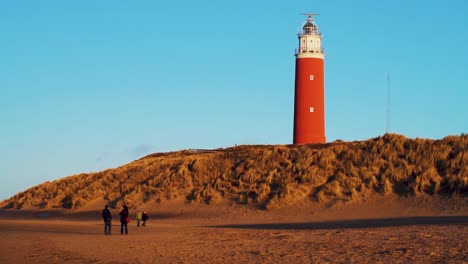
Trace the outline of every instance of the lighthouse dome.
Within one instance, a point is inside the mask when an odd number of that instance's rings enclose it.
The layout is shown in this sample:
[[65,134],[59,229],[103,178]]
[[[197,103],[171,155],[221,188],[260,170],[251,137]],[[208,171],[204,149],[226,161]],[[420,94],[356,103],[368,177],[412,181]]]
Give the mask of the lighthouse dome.
[[315,24],[313,20],[309,19],[310,20],[307,20],[303,26],[303,34],[317,34],[318,32],[318,28],[316,24]]

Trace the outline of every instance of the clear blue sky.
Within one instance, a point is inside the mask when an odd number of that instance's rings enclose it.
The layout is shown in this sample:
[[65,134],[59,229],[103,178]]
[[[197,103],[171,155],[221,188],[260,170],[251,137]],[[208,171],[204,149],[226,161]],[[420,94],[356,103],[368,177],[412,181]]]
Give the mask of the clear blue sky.
[[119,166],[150,153],[195,148],[229,147],[238,144],[288,144],[292,142],[295,50],[297,43],[297,33],[305,18],[299,14],[306,12],[321,13],[315,20],[324,35],[326,87],[326,133],[328,141],[366,139],[384,134],[386,129],[386,73],[391,75],[391,131],[413,138],[418,137],[438,139],[448,135],[468,133],[468,1],[462,0],[352,0],[285,1],[257,0],[215,1],[211,0],[149,1],[66,1],[0,0],[0,164],[0,200],[42,182],[84,172],[91,172]]

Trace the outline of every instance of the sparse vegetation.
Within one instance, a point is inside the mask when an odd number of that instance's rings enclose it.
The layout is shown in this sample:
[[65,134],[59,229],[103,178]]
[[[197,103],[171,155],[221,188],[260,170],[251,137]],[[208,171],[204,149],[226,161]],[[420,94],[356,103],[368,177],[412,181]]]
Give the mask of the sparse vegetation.
[[214,153],[195,153],[188,151],[153,154],[121,167],[96,173],[75,175],[36,186],[18,194],[3,202],[3,208],[21,208],[28,206],[43,208],[79,208],[96,199],[103,198],[109,201],[111,206],[123,203],[136,206],[147,202],[158,202],[183,197],[189,202],[200,203],[216,203],[224,198],[240,204],[246,204],[266,209],[311,200],[321,202],[329,202],[339,200],[348,201],[376,194],[419,195],[468,195],[468,135],[449,136],[441,140],[415,139],[408,139],[403,136],[394,134],[387,134],[381,137],[359,142],[338,142],[319,145],[240,146],[221,150]]

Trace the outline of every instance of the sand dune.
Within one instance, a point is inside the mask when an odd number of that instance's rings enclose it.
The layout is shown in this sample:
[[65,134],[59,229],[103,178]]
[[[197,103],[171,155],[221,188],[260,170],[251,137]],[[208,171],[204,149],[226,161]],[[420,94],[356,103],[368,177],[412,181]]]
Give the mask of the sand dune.
[[415,139],[408,139],[400,135],[388,134],[384,136],[360,142],[336,142],[327,144],[305,145],[243,146],[207,152],[185,151],[153,154],[121,167],[96,173],[76,175],[38,185],[16,195],[1,203],[0,207],[20,209],[49,208],[85,209],[91,208],[105,200],[115,209],[124,203],[131,206],[141,206],[173,200],[183,199],[187,202],[194,203],[216,204],[226,200],[250,207],[267,210],[311,201],[327,204],[343,201],[351,201],[371,199],[375,195],[419,196],[424,195],[466,195],[468,191],[468,135],[449,136],[441,140]]
[[[0,212],[0,263],[468,263],[468,135],[450,136],[440,140],[410,139],[397,135],[389,135],[359,142],[337,142],[319,145],[283,146],[244,146],[207,152],[185,151],[153,154],[118,168],[96,173],[75,175],[33,187],[2,202]],[[132,220],[129,235],[119,235],[117,213],[123,204],[129,205],[131,216],[141,207],[150,212],[150,222],[147,228],[137,228]],[[100,213],[106,203],[111,205],[114,218],[112,236],[105,236]]]

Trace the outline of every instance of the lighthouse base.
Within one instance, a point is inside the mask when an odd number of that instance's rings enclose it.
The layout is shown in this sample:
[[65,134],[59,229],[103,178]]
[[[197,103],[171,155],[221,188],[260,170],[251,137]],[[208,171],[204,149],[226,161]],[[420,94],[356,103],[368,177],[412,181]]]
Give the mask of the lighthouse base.
[[312,136],[310,137],[305,136],[301,137],[294,137],[293,142],[293,144],[311,144],[326,143],[326,137],[316,137]]

